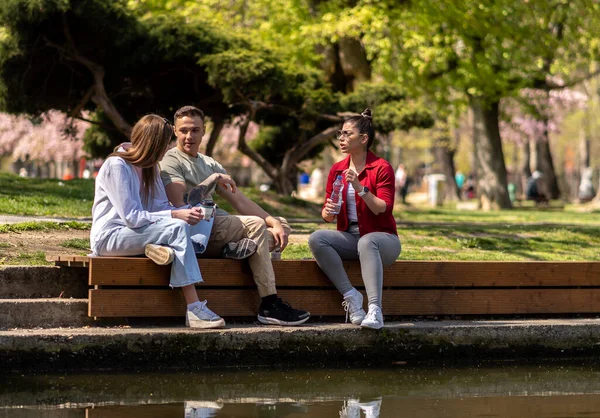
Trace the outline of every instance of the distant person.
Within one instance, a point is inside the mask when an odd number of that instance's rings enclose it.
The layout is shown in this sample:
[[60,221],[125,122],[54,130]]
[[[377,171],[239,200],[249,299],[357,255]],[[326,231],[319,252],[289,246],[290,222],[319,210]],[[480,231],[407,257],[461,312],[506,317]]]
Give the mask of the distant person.
[[19,177],[24,178],[28,177],[28,172],[26,168],[25,167],[21,167],[19,170]]
[[323,180],[323,171],[317,167],[313,169],[310,175],[309,183],[312,191],[313,197],[318,198],[322,198],[324,193]]
[[578,200],[581,202],[589,202],[595,197],[596,193],[593,184],[592,180],[593,174],[593,168],[587,167],[582,170],[581,181],[578,190]]
[[72,171],[70,168],[67,168],[64,173],[63,176],[62,180],[67,181],[75,179]]
[[399,164],[399,165],[395,173],[395,186],[396,192],[398,196],[401,200],[403,204],[406,204],[406,199],[408,192],[409,180],[406,168],[404,164]]
[[[455,179],[457,190],[460,192],[462,192],[465,182],[466,178],[464,174],[460,171],[457,171],[455,174]],[[463,194],[461,193],[460,193],[461,195]]]
[[[319,266],[343,296],[343,306],[352,323],[366,328],[379,329],[385,325],[382,310],[383,266],[392,264],[402,251],[396,228],[396,222],[392,213],[395,194],[395,182],[394,171],[390,163],[369,151],[374,139],[374,131],[371,110],[367,108],[360,116],[355,116],[346,120],[337,135],[341,151],[349,157],[334,164],[329,172],[326,188],[326,196],[321,215],[326,222],[337,221],[337,230],[318,230],[310,235],[308,244]],[[363,295],[351,285],[343,264],[343,260],[359,260],[363,279],[368,297],[368,314],[363,310]],[[330,198],[333,188],[333,183],[337,176],[342,176],[344,185],[341,209],[337,215],[336,208]]]
[[[158,163],[167,150],[173,134],[173,128],[167,120],[157,115],[145,115],[134,125],[131,135],[131,143],[123,144],[105,160],[96,178],[90,239],[93,254],[97,256],[131,256],[145,254],[159,265],[171,264],[170,287],[181,288],[187,305],[186,325],[195,328],[220,328],[225,326],[225,321],[207,307],[207,301],[199,302],[195,284],[203,281],[195,254],[204,251],[202,237],[206,243],[214,221],[203,221],[203,213],[199,207],[177,209],[169,204],[164,187],[159,175]],[[192,234],[198,239],[194,246]]]
[[[223,252],[223,247],[230,242],[248,238],[257,243],[256,252],[248,260],[261,299],[257,319],[264,324],[295,326],[306,322],[311,314],[305,310],[295,309],[278,297],[270,251],[282,251],[287,247],[290,228],[285,219],[272,216],[241,192],[221,164],[212,158],[198,152],[205,129],[204,113],[198,107],[186,106],[177,110],[174,115],[175,133],[177,142],[176,146],[168,151],[161,162],[161,176],[166,188],[167,195],[172,204],[178,206],[184,204],[184,194],[198,184],[210,179],[219,178],[226,182],[224,187],[217,187],[217,193],[227,201],[241,215],[230,215],[225,212],[217,213],[206,251],[206,256],[220,256]],[[215,188],[209,194],[215,193]]]
[[544,191],[545,189],[543,183],[543,173],[536,170],[532,174],[527,180],[526,189],[525,195],[527,200],[531,200],[537,203],[548,203],[548,197]]
[[470,174],[467,179],[464,186],[464,194],[467,200],[468,199],[474,199],[476,196],[476,184],[474,176]]

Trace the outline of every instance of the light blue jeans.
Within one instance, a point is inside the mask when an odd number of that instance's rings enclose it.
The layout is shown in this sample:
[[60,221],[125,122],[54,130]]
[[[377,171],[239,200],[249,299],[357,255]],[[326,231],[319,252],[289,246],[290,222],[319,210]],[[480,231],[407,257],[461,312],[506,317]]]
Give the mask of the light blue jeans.
[[182,287],[203,281],[197,262],[196,252],[204,252],[214,221],[214,217],[207,221],[201,221],[192,227],[183,220],[172,218],[165,218],[140,228],[133,229],[125,227],[115,231],[97,245],[97,256],[133,256],[144,254],[146,244],[155,244],[169,246],[174,250],[174,260],[171,267],[170,282],[170,287]]
[[382,307],[383,271],[383,266],[392,264],[398,257],[401,251],[399,236],[383,232],[375,232],[360,236],[358,230],[358,226],[351,226],[347,232],[330,230],[318,230],[310,235],[308,244],[319,266],[342,295],[351,290],[353,287],[343,266],[343,260],[360,260],[361,274],[368,297],[368,303]]

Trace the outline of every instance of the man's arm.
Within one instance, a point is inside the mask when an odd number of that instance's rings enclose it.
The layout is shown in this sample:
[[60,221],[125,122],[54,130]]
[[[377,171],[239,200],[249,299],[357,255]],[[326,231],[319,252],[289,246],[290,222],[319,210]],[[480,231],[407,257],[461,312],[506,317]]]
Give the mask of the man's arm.
[[266,224],[270,229],[276,243],[283,252],[288,243],[288,237],[280,221],[268,213],[257,204],[246,196],[238,189],[236,193],[232,193],[229,189],[224,189],[220,188],[218,191],[219,195],[229,202],[232,206],[240,215],[249,216],[256,216],[264,219]]
[[186,186],[185,183],[179,182],[171,182],[165,186],[166,193],[169,200],[173,206],[177,207],[181,207],[185,205],[183,197],[186,190]]

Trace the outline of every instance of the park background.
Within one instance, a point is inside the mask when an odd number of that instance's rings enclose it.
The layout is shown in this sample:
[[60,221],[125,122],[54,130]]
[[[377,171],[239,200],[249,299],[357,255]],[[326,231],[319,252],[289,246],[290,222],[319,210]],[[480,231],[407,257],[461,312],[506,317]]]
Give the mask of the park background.
[[[321,188],[307,192],[303,179],[317,168],[326,174],[332,162],[341,158],[334,135],[344,118],[372,107],[377,131],[376,152],[395,166],[404,162],[413,181],[407,205],[397,204],[395,214],[404,244],[403,259],[596,259],[599,143],[598,119],[599,99],[600,5],[595,1],[398,1],[211,0],[5,0],[0,6],[0,111],[0,171],[12,173],[0,176],[0,214],[89,218],[93,193],[93,174],[114,146],[127,139],[134,121],[150,112],[170,117],[182,105],[193,104],[206,111],[208,130],[202,150],[222,162],[251,196],[268,209],[292,218],[318,220],[318,205],[298,198],[322,201]],[[56,222],[4,226],[3,263],[19,263],[33,254],[34,263],[43,263],[43,256],[33,249],[20,258],[17,233],[66,229],[68,234],[87,233],[88,225],[76,221],[72,224]],[[542,208],[524,200],[524,186],[534,171],[540,171],[550,202]],[[456,183],[457,171],[474,178],[476,194],[470,200]],[[85,253],[87,241],[83,235],[66,247]],[[309,256],[304,243],[286,253],[289,258]],[[434,189],[427,180],[429,174],[441,174],[445,180]],[[306,234],[323,225],[303,226],[299,222],[295,227]],[[259,185],[269,185],[269,192],[258,192]]]

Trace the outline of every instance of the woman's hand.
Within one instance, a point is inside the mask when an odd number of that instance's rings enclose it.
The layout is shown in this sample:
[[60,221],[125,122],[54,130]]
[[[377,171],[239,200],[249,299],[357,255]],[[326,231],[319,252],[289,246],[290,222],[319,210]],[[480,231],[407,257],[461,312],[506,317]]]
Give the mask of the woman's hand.
[[327,222],[333,222],[335,219],[337,215],[333,213],[336,209],[336,205],[333,203],[331,199],[327,199],[322,212],[322,218]]
[[353,188],[358,192],[362,191],[363,187],[358,178],[358,174],[354,169],[350,168],[348,169],[343,171],[343,173],[345,177],[346,182],[352,184]]
[[203,213],[200,207],[193,207],[190,209],[178,209],[171,212],[172,217],[175,218],[180,219],[191,225],[195,225],[203,219],[204,217]]

